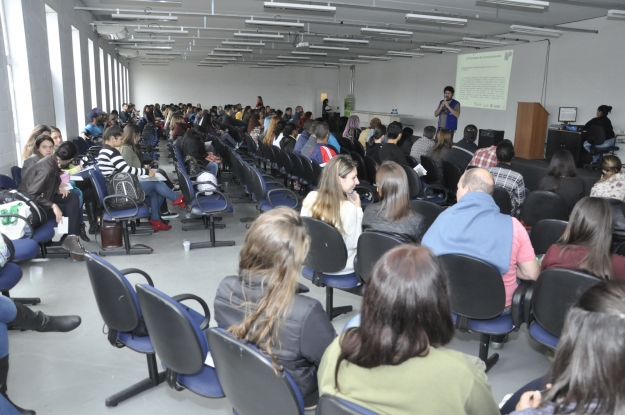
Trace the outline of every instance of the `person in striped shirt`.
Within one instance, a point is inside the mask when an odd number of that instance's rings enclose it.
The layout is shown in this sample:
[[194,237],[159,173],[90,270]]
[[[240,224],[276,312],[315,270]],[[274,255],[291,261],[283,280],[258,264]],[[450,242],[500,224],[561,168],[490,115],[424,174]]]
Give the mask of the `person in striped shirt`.
[[[113,126],[108,129],[104,132],[103,139],[104,144],[97,157],[98,166],[104,177],[107,178],[115,173],[124,172],[133,175],[154,177],[157,171],[153,169],[139,168],[128,165],[116,147],[120,147],[123,139],[121,127]],[[165,230],[171,229],[171,227],[162,221],[159,214],[161,205],[165,199],[171,200],[173,205],[185,208],[186,205],[183,199],[183,195],[178,196],[162,182],[158,181],[139,181],[140,187],[144,191],[150,207],[150,223],[154,231]]]

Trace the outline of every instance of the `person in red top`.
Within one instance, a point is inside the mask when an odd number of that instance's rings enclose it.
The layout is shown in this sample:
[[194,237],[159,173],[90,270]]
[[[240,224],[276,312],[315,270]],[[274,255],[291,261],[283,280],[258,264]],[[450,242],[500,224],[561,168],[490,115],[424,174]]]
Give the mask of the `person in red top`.
[[317,142],[316,146],[313,149],[310,154],[310,159],[315,161],[319,163],[320,167],[325,167],[326,163],[331,159],[337,155],[336,151],[332,147],[327,145],[330,134],[328,124],[321,122],[315,128],[315,135]]
[[541,266],[542,270],[553,268],[562,268],[584,272],[605,280],[618,279],[625,279],[625,257],[611,253],[612,229],[612,214],[610,205],[604,198],[584,197],[575,205],[563,236],[558,242],[550,247],[544,257]]
[[478,149],[474,154],[472,159],[467,167],[473,167],[486,168],[493,167],[497,166],[498,162],[496,154],[497,145],[484,148]]

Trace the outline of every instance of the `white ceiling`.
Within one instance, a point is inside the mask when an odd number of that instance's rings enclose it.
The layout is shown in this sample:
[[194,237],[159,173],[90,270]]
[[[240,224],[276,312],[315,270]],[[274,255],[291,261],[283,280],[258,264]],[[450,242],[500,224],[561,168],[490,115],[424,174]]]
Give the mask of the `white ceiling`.
[[[510,25],[514,24],[563,30],[565,37],[569,31],[578,29],[563,28],[559,25],[605,16],[610,9],[625,9],[624,1],[613,0],[551,0],[546,10],[535,10],[519,7],[495,5],[479,0],[442,0],[422,1],[400,0],[352,0],[326,1],[276,0],[285,3],[333,6],[337,8],[336,13],[306,12],[264,8],[264,0],[182,0],[181,4],[154,1],[112,0],[82,0],[99,22],[114,22],[110,15],[118,11],[122,14],[140,14],[166,12],[178,17],[178,21],[115,21],[127,27],[131,35],[138,39],[176,39],[171,50],[183,53],[175,59],[195,64],[213,52],[215,47],[234,47],[221,45],[224,40],[246,41],[233,36],[234,32],[284,34],[284,40],[264,40],[265,47],[252,46],[253,53],[243,53],[243,58],[237,58],[237,63],[265,62],[280,55],[290,55],[292,51],[314,51],[304,47],[294,48],[296,37],[312,45],[327,46],[347,46],[349,51],[326,51],[328,56],[312,58],[307,64],[330,62],[338,63],[340,58],[354,58],[360,55],[385,55],[390,50],[424,52],[418,49],[422,45],[453,46],[465,51],[476,50],[475,46],[460,45],[462,37],[503,39],[509,44],[538,39],[537,37],[510,33]],[[406,13],[421,13],[468,19],[468,24],[461,26],[433,24],[410,21],[405,18]],[[360,29],[364,27],[408,31],[413,31],[412,37],[362,36]],[[189,33],[183,36],[133,34],[136,28],[147,28],[148,24],[153,28],[167,29],[184,27]],[[245,19],[262,20],[298,22],[306,24],[303,29],[245,25]],[[328,36],[370,40],[368,45],[324,43],[322,38]],[[247,39],[256,43],[261,39]],[[141,46],[150,45],[142,41]]]

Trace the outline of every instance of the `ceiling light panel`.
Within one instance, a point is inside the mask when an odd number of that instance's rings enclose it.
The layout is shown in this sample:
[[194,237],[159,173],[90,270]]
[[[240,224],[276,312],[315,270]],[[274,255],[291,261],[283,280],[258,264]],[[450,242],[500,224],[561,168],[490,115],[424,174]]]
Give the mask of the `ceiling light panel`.
[[292,59],[303,60],[307,60],[311,59],[309,57],[299,56],[277,56],[278,59]]
[[279,63],[300,63],[296,60],[276,59],[270,59],[266,61],[268,62]]
[[214,56],[231,57],[242,57],[243,55],[236,53],[212,53],[208,56]]
[[478,38],[464,37],[462,39],[462,43],[465,44],[475,44],[479,45],[498,46],[503,46],[507,45],[507,43],[502,41],[496,40]]
[[339,47],[323,46],[319,46],[313,45],[308,47],[310,48],[308,49],[319,50],[324,50],[343,51],[349,51],[349,48],[345,47]]
[[[221,57],[217,58],[207,57],[202,60],[211,61],[236,61],[236,58],[232,57]],[[225,55],[228,56],[232,56],[230,55]]]
[[324,65],[342,66],[350,66],[353,64],[347,63],[334,63],[324,62]]
[[218,47],[214,48],[215,51],[224,52],[242,52],[251,53],[254,52],[250,49],[245,49],[229,48],[225,48]]
[[357,57],[360,59],[379,60],[387,61],[392,59],[390,57],[378,56],[360,55]]
[[151,15],[135,14],[121,14],[117,13],[112,15],[112,19],[127,20],[150,20],[171,21],[175,21],[179,20],[177,16],[163,15],[157,15],[149,14]]
[[304,28],[304,23],[292,22],[274,21],[270,21],[250,19],[251,20],[245,20],[245,24],[264,26],[292,27]]
[[127,46],[128,49],[147,50],[170,50],[173,48],[170,46],[150,46],[144,45],[146,46]]
[[180,52],[169,52],[163,51],[165,52],[147,52],[146,55],[182,55],[182,53]]
[[156,34],[164,34],[162,35],[171,34],[188,34],[188,30],[158,29],[136,29],[135,28],[134,33]]
[[410,31],[390,30],[386,29],[368,28],[361,28],[361,33],[366,34],[375,34],[391,36],[412,36],[414,32]]
[[459,18],[455,18],[442,16],[438,16],[418,14],[410,14],[406,14],[406,19],[424,22],[441,24],[458,25],[466,25],[468,21],[467,19]]
[[529,35],[534,35],[550,37],[559,37],[564,33],[561,31],[550,29],[540,28],[527,26],[515,25],[510,26],[510,31],[516,33],[521,33]]
[[327,53],[323,52],[302,52],[294,51],[290,53],[294,55],[303,55],[320,56],[327,56]]
[[234,37],[251,38],[256,38],[263,39],[261,38],[270,39],[283,39],[284,37],[283,35],[273,34],[251,33],[234,33],[233,35]]
[[366,60],[354,59],[338,59],[342,62],[351,63],[368,63],[370,62]]
[[323,38],[323,41],[326,42],[349,43],[358,44],[369,44],[368,40],[357,39],[337,38]]
[[336,7],[330,6],[323,6],[300,4],[289,3],[277,2],[272,2],[264,2],[264,7],[266,8],[281,9],[302,11],[323,12],[327,12],[332,13],[336,12]]
[[239,46],[265,46],[265,42],[252,42],[236,41],[232,41],[228,40],[222,42],[222,45]]
[[420,49],[425,50],[429,50],[446,53],[458,53],[462,50],[455,48],[445,47],[433,46],[429,46],[425,45],[420,47]]
[[420,53],[411,52],[401,51],[390,51],[386,54],[397,56],[412,57],[424,57],[424,54]]
[[484,3],[489,3],[499,5],[511,6],[518,7],[528,8],[538,10],[547,10],[549,7],[549,1],[533,0],[478,0]]
[[127,44],[146,43],[157,43],[162,44],[175,43],[175,40],[155,39],[124,39],[123,41],[113,42],[109,42],[112,44]]
[[610,19],[625,19],[625,10],[609,10],[607,16]]

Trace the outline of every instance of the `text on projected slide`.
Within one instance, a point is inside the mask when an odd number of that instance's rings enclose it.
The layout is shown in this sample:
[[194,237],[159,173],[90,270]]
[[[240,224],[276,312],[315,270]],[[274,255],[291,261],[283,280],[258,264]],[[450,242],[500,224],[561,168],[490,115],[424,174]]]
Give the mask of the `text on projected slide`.
[[456,99],[461,102],[462,107],[469,107],[502,110],[506,110],[508,92],[513,54],[512,50],[489,52],[458,55],[456,82]]

